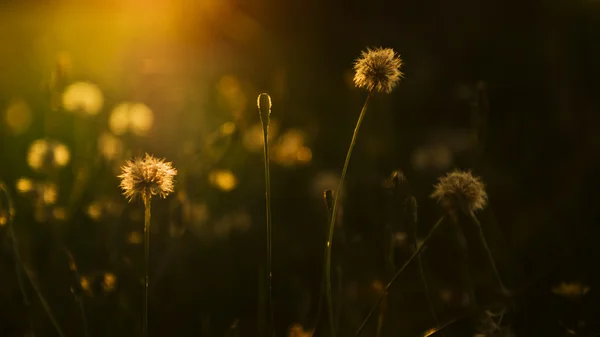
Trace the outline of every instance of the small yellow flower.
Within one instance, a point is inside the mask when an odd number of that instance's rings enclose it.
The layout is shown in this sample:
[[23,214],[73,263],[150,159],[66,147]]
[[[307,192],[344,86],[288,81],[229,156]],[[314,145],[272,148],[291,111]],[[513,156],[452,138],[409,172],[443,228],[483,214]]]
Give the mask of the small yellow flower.
[[403,74],[400,70],[403,64],[403,62],[399,55],[397,55],[393,49],[380,47],[373,49],[368,48],[366,51],[362,51],[361,57],[356,60],[354,66],[355,73],[354,80],[354,84],[360,88],[365,88],[369,91],[374,91],[390,93],[398,82],[402,79]]
[[440,202],[445,202],[447,206],[454,208],[462,206],[464,210],[470,213],[483,209],[487,203],[487,194],[485,190],[484,185],[479,177],[474,177],[470,171],[460,171],[456,170],[440,178],[438,184],[434,185],[435,190],[430,197],[436,199]]
[[148,154],[143,158],[137,158],[127,161],[122,168],[122,174],[118,176],[121,180],[120,186],[126,198],[131,201],[140,195],[145,201],[149,201],[152,195],[159,195],[164,198],[170,193],[174,191],[174,177],[177,173],[176,169],[172,167],[172,163],[167,162],[163,159],[158,159]]

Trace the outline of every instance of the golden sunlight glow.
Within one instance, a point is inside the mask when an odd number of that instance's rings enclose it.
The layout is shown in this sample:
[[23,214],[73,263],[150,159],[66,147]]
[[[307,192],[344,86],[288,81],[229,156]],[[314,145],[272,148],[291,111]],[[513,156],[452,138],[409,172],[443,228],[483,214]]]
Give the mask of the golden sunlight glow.
[[20,99],[16,99],[7,107],[6,111],[5,120],[8,126],[14,134],[20,134],[28,129],[32,122],[32,117],[31,110],[29,106],[24,100]]
[[209,182],[214,186],[222,190],[227,192],[232,190],[236,187],[238,182],[236,177],[231,171],[227,170],[213,170],[209,175]]
[[89,82],[77,82],[68,86],[64,91],[62,99],[63,106],[67,111],[74,112],[78,112],[90,115],[96,115],[101,111],[104,101],[102,92],[98,86]]
[[128,131],[136,135],[141,136],[145,135],[152,127],[154,120],[154,116],[152,110],[146,105],[142,103],[137,103],[125,102],[116,106],[113,110],[109,118],[109,126],[112,132],[117,135],[122,135],[128,132]]
[[16,183],[16,188],[19,193],[25,193],[29,192],[33,190],[33,182],[28,178],[19,178]]

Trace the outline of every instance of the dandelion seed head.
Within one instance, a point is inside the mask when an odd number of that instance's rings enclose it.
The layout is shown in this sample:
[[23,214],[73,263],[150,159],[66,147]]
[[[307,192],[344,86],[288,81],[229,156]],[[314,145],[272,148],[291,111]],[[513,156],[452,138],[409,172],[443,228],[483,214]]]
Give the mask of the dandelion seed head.
[[164,198],[170,193],[174,191],[174,177],[177,173],[176,169],[172,167],[172,163],[167,162],[163,159],[158,159],[148,154],[143,158],[137,158],[127,161],[125,165],[121,167],[122,174],[118,176],[121,180],[120,186],[123,191],[124,196],[131,201],[135,199],[139,196],[143,198],[151,197],[153,195],[159,195]]
[[403,64],[403,62],[399,55],[397,55],[393,49],[380,47],[375,49],[367,48],[355,62],[354,67],[355,72],[354,83],[357,87],[366,89],[370,91],[374,91],[390,93],[398,82],[402,79],[404,75],[400,70]]
[[440,202],[447,202],[447,206],[454,208],[462,206],[467,212],[472,213],[485,207],[487,203],[487,194],[484,185],[479,177],[474,177],[470,171],[461,171],[455,170],[440,178],[438,183],[434,187],[434,191],[430,197],[436,199]]

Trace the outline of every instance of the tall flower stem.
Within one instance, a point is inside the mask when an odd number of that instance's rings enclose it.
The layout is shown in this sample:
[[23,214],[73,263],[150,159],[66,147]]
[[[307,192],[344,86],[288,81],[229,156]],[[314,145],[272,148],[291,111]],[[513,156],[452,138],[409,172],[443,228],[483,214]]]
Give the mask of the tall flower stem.
[[386,297],[388,292],[390,288],[403,272],[406,268],[420,253],[423,248],[432,236],[438,227],[442,224],[446,217],[447,216],[442,216],[434,225],[424,240],[422,245],[420,245],[404,264],[396,273],[385,287],[383,292],[371,309],[370,311],[355,334],[355,337],[359,337],[362,332],[373,315],[381,303]]
[[478,230],[480,241],[487,253],[489,261],[501,290],[503,293],[508,294],[509,292],[505,286],[503,282],[497,269],[495,261],[490,249],[485,238],[481,224],[476,217],[471,211],[469,214],[469,216],[478,227]]
[[263,130],[264,158],[265,184],[266,206],[266,233],[267,237],[266,258],[266,272],[267,318],[269,321],[267,334],[274,336],[274,320],[272,296],[272,226],[271,203],[270,171],[269,158],[268,134],[270,121],[271,105],[271,100],[268,94],[263,93],[258,96],[258,102],[257,102]]
[[326,299],[327,301],[330,332],[330,337],[335,337],[335,327],[333,309],[331,274],[331,257],[333,236],[338,210],[338,204],[339,198],[342,193],[342,189],[352,153],[353,150],[356,143],[358,132],[365,116],[368,104],[372,95],[372,90],[370,90],[363,106],[354,130],[341,175],[337,190],[334,194],[335,195],[329,227],[328,239],[326,247],[325,268]]
[[32,304],[30,303],[26,292],[22,274],[21,275],[21,270],[23,270],[33,289],[41,303],[48,317],[52,323],[56,331],[60,337],[65,337],[64,333],[53,313],[45,297],[43,296],[39,286],[32,275],[25,266],[20,254],[18,246],[18,239],[14,230],[13,223],[13,204],[11,196],[6,185],[2,182],[0,182],[0,188],[7,198],[8,206],[7,214],[8,218],[7,225],[12,242],[12,247],[15,258],[15,263],[17,278],[23,298],[24,303],[28,308]]
[[143,196],[143,200],[145,209],[144,224],[144,246],[145,276],[144,299],[143,322],[143,336],[146,337],[148,336],[148,299],[149,277],[149,266],[150,244],[150,231],[151,209],[151,194],[146,192]]

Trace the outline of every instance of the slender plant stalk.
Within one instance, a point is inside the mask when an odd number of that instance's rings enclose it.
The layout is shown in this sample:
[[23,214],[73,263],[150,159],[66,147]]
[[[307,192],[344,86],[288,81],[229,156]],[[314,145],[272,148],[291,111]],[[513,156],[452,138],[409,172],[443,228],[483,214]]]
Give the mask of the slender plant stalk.
[[[417,261],[421,280],[425,293],[429,308],[433,318],[437,327],[440,323],[434,308],[426,278],[424,270],[422,258],[420,252],[417,256]],[[417,226],[415,222],[411,220],[411,224],[413,237],[413,241],[416,248],[418,244],[417,233]]]
[[273,325],[272,284],[272,226],[271,203],[270,173],[268,138],[268,125],[264,129],[264,155],[265,177],[266,201],[266,213],[267,235],[267,260],[266,264],[267,282],[267,299],[268,311],[267,309],[269,319],[270,333],[274,334]]
[[[317,311],[314,326],[316,331],[320,318],[322,312],[323,300],[325,293],[325,284],[326,280],[325,277],[325,273],[323,273],[319,292]],[[333,203],[333,190],[325,190],[324,195],[325,204],[326,204],[328,224],[331,220],[332,209]],[[327,249],[325,249],[323,253],[323,261],[325,261],[327,253]]]
[[418,256],[425,245],[429,240],[438,227],[442,224],[446,217],[447,216],[442,216],[431,229],[428,234],[424,240],[422,245],[418,247],[415,251],[404,264],[396,273],[389,282],[384,289],[383,293],[378,299],[366,317],[357,331],[354,337],[358,337],[362,332],[384,298],[386,298],[388,292],[390,288],[403,272],[410,263]]
[[149,277],[149,266],[150,244],[150,230],[151,208],[151,195],[148,193],[143,196],[145,211],[144,238],[144,244],[145,276],[144,301],[143,320],[143,336],[146,337],[148,336],[148,299]]
[[493,256],[485,238],[481,224],[476,217],[471,211],[469,217],[475,222],[478,227],[479,236],[481,243],[484,247],[487,253],[489,261],[493,270],[498,283],[502,292],[509,293],[508,289],[504,285],[496,266],[496,264]]
[[330,330],[330,337],[335,337],[335,329],[333,309],[331,274],[331,257],[333,236],[338,210],[338,204],[339,198],[342,193],[342,189],[345,178],[354,146],[355,146],[359,129],[365,116],[368,104],[372,95],[372,91],[370,91],[363,106],[354,130],[353,134],[345,160],[337,190],[335,195],[329,227],[328,239],[326,247],[325,270],[326,295],[328,310],[328,314]]
[[462,255],[464,262],[464,268],[465,276],[467,283],[467,289],[469,293],[469,301],[473,303],[474,307],[478,308],[479,304],[477,300],[474,288],[474,283],[472,279],[470,270],[469,265],[469,255],[468,248],[466,245],[466,238],[464,234],[457,221],[456,217],[453,217],[454,222],[453,222],[456,233],[456,237],[461,249]]
[[21,268],[24,271],[26,276],[39,299],[47,315],[54,327],[60,337],[65,337],[64,333],[45,298],[42,294],[40,288],[30,272],[26,268],[20,254],[18,247],[18,239],[13,227],[13,216],[12,218],[13,206],[12,199],[7,187],[3,182],[0,182],[0,188],[4,193],[8,201],[8,227],[12,242],[13,253],[15,257],[17,279],[22,293],[25,305],[29,307],[30,305],[25,289],[21,272]]
[[[267,245],[266,263],[267,311],[267,316],[269,321],[267,333],[274,336],[274,318],[272,296],[272,224],[271,201],[270,173],[268,135],[270,121],[271,105],[271,100],[268,94],[261,94],[258,98],[258,106],[263,130],[264,160],[265,182],[266,208],[266,223]],[[268,99],[268,106],[265,112],[264,102],[261,98]]]

